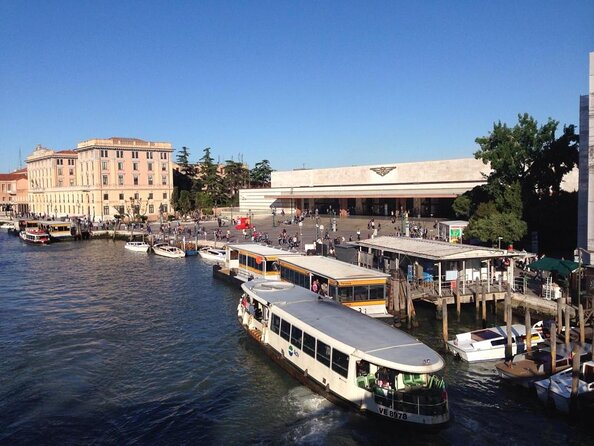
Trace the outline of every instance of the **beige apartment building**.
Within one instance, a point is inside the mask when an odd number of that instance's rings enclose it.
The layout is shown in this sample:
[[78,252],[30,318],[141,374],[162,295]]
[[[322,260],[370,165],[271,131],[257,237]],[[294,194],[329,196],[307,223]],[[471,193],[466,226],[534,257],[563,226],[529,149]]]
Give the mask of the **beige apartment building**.
[[31,212],[42,215],[59,217],[72,216],[86,217],[95,221],[104,221],[113,219],[116,214],[129,214],[136,213],[147,216],[149,220],[156,221],[168,213],[173,184],[173,178],[171,157],[173,150],[171,143],[145,141],[140,139],[115,137],[107,139],[92,139],[79,143],[75,150],[55,151],[39,146],[34,151],[26,160],[29,174],[29,199]]
[[0,211],[7,215],[14,215],[28,212],[28,192],[27,169],[21,169],[11,173],[5,174],[0,174]]

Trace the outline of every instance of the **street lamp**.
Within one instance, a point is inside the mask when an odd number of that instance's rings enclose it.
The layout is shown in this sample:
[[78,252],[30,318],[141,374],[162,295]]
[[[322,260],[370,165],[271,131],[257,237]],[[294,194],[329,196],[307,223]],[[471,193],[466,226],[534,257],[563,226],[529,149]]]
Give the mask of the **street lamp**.
[[498,239],[498,249],[501,249],[501,243],[502,237],[501,236],[497,237]]
[[299,232],[300,236],[299,240],[300,252],[302,249],[302,232],[303,222],[300,221],[298,224],[299,226]]

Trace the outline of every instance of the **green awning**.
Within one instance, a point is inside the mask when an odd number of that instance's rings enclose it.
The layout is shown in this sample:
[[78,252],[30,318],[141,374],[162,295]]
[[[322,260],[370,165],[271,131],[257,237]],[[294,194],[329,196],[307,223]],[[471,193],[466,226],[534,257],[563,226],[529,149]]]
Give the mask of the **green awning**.
[[548,271],[552,271],[556,272],[561,275],[566,276],[576,271],[579,267],[579,263],[568,260],[559,259],[547,257],[541,259],[528,265],[528,268],[532,270]]

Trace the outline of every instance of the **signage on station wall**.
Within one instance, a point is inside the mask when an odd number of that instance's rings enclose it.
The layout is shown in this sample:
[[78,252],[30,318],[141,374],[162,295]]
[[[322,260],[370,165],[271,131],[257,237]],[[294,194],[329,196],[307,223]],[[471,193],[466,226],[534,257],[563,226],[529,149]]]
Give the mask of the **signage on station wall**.
[[461,227],[450,227],[449,232],[449,239],[450,243],[460,243],[461,241],[463,228]]

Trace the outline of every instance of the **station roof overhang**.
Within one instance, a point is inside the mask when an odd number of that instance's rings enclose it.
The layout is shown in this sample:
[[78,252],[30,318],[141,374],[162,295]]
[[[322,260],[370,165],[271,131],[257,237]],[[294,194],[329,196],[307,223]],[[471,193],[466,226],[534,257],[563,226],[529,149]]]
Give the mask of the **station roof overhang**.
[[447,242],[423,239],[418,239],[407,237],[395,237],[384,236],[356,242],[357,246],[419,258],[440,261],[477,260],[506,257],[515,257],[520,254],[501,249],[461,244],[454,244]]

